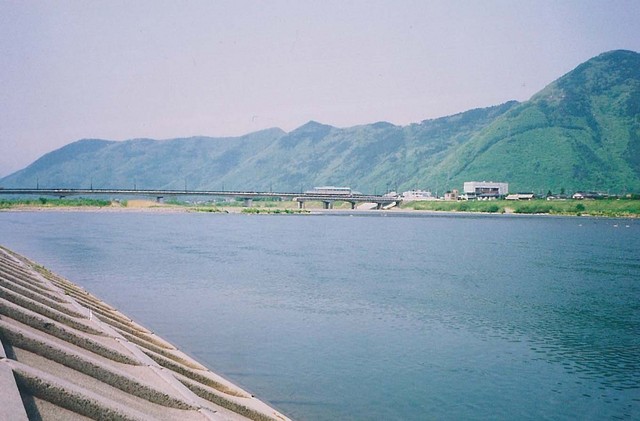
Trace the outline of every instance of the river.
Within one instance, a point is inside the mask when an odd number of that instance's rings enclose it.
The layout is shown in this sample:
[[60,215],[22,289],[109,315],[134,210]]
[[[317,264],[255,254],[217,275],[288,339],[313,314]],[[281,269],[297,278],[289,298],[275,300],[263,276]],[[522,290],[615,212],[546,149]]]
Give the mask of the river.
[[0,212],[0,244],[28,257],[76,283],[175,344],[179,348],[297,420],[404,420],[517,419],[521,420],[640,419],[640,220],[532,216],[440,215],[400,216],[384,213],[325,215],[252,215],[67,212]]

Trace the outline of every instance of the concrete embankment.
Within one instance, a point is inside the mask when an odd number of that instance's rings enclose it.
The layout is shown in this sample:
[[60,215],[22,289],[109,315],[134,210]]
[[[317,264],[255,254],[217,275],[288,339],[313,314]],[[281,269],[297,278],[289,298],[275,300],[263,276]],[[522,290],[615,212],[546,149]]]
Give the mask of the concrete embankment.
[[0,420],[107,419],[140,420],[289,420],[285,416],[225,379],[215,374],[164,340],[82,289],[19,255],[0,247]]

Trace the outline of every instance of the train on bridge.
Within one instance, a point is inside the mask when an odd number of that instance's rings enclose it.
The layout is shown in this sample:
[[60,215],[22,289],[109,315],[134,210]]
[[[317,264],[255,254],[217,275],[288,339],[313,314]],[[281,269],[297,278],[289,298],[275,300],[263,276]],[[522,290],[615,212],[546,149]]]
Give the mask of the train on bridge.
[[319,195],[346,196],[350,196],[354,194],[362,194],[359,192],[355,192],[349,187],[324,186],[319,187],[314,187],[313,189],[305,191],[305,194],[310,195]]

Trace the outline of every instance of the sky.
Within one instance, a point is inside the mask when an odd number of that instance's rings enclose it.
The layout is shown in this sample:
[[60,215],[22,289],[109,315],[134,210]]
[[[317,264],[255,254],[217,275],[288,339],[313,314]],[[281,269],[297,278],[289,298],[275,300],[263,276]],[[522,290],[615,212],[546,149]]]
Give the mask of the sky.
[[0,0],[0,177],[19,170],[46,153],[83,138],[121,140],[144,137],[158,139],[195,136],[237,136],[276,126],[288,132],[312,120],[342,128],[384,120],[401,126],[513,100],[523,101],[578,65],[603,52],[618,49],[640,51],[640,0],[534,0],[356,1],[142,0],[130,1]]

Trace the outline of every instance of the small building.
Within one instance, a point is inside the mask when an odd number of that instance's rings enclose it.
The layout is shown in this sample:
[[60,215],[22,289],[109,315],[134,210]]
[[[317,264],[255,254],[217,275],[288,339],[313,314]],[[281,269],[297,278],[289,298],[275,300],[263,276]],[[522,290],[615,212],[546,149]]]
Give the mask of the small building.
[[422,201],[437,200],[430,191],[418,190],[409,190],[411,191],[406,191],[401,194],[402,200],[406,202],[413,201]]
[[557,194],[559,195],[553,195],[547,196],[546,200],[550,201],[553,200],[567,200],[569,197],[567,195],[561,194]]
[[535,198],[535,194],[531,193],[517,193],[513,194],[510,194],[505,197],[505,200],[532,200]]
[[468,182],[465,182],[463,187],[464,193],[468,199],[486,200],[504,197],[508,194],[508,183],[487,181],[472,181]]
[[444,196],[444,200],[447,201],[455,201],[459,200],[459,191],[456,189],[451,190],[453,191],[447,191]]
[[576,192],[576,193],[572,195],[572,198],[576,200],[591,199],[603,199],[608,197],[608,195],[604,193],[596,192]]

